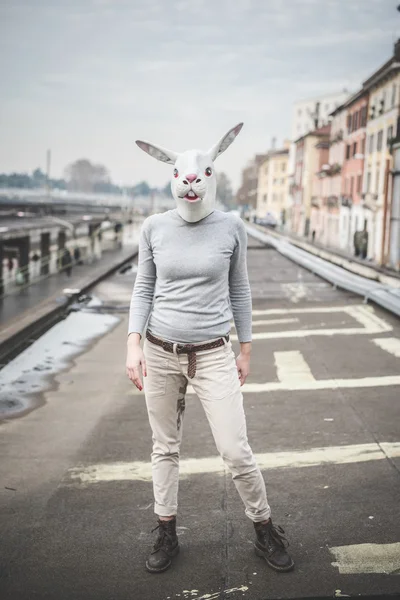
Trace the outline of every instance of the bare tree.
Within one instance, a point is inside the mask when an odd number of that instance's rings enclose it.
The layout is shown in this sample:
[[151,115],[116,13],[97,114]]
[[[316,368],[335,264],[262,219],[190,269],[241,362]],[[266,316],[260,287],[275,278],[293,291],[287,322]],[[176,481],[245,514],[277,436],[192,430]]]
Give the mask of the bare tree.
[[224,172],[219,172],[217,175],[217,197],[223,204],[228,205],[231,203],[233,195],[232,190],[231,182],[227,176]]
[[67,166],[65,170],[65,176],[67,180],[68,189],[72,191],[93,192],[100,188],[106,184],[110,184],[111,180],[108,171],[104,166],[99,164],[97,165],[93,164],[87,159],[79,159]]

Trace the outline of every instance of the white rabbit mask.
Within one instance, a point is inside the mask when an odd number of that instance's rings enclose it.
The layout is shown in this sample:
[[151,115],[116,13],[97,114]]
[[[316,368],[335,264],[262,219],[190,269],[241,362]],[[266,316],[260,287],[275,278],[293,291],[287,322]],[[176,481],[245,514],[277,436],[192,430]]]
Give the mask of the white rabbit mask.
[[136,144],[146,153],[160,161],[174,165],[173,176],[171,182],[172,193],[177,205],[177,211],[184,220],[193,223],[201,220],[213,212],[215,208],[217,182],[214,167],[214,162],[217,157],[228,148],[241,130],[243,122],[231,129],[211,148],[206,152],[198,150],[191,150],[181,153],[177,153],[144,141],[137,140]]

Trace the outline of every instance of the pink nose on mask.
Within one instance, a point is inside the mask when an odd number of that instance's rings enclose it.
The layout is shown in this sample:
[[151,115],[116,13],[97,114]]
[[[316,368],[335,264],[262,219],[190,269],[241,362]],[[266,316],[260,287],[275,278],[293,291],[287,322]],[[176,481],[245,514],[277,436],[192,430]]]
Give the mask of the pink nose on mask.
[[185,176],[185,179],[191,183],[197,178],[197,174],[189,174]]

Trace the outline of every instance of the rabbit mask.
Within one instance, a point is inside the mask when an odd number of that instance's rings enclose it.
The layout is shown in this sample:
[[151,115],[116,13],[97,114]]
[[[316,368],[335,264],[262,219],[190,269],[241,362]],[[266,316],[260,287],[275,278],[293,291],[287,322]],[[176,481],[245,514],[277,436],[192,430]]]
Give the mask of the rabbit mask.
[[177,153],[144,141],[137,140],[136,144],[144,151],[157,160],[174,165],[173,176],[171,183],[172,194],[177,204],[177,211],[184,220],[193,223],[201,220],[213,212],[215,208],[217,183],[214,168],[214,162],[217,157],[228,148],[241,130],[244,123],[240,123],[230,130],[211,148],[206,152],[198,150],[191,150],[181,153]]

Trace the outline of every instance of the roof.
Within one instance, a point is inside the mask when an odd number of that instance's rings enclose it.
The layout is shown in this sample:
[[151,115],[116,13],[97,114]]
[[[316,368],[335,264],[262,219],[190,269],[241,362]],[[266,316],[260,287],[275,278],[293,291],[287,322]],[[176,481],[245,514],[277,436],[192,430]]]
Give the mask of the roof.
[[309,132],[299,137],[298,139],[294,140],[294,143],[297,143],[303,140],[309,136],[320,137],[331,134],[330,133],[331,127],[331,124],[329,124]]
[[377,84],[388,76],[399,71],[400,69],[400,39],[398,39],[394,46],[393,56],[387,61],[376,71],[367,79],[362,83],[363,89],[368,90]]

